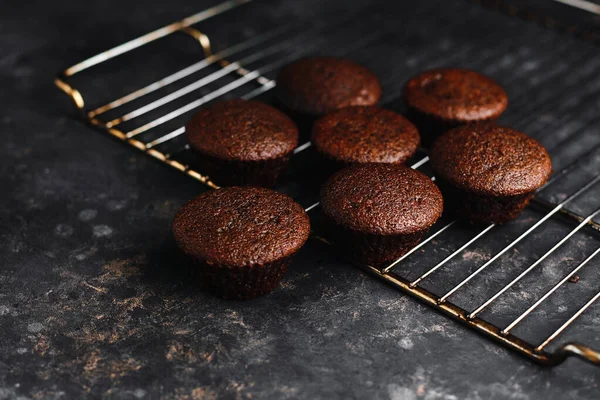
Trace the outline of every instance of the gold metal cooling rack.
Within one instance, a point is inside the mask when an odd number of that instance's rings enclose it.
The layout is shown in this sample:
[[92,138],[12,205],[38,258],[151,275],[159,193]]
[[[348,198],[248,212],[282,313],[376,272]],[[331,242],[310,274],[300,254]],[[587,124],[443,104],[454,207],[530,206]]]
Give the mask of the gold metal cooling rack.
[[[249,100],[275,88],[276,82],[264,76],[289,62],[324,46],[325,30],[335,31],[337,25],[352,24],[352,15],[339,17],[335,22],[328,21],[327,26],[311,26],[312,37],[301,36],[308,30],[297,24],[292,24],[263,33],[213,54],[209,37],[194,26],[242,5],[252,0],[229,0],[204,11],[154,31],[85,60],[65,70],[55,81],[56,85],[69,96],[87,122],[160,161],[215,189],[217,185],[180,156],[191,151],[183,139],[185,116],[204,104],[221,97],[232,94]],[[452,227],[458,227],[456,221],[449,221],[436,228],[427,238],[405,255],[387,267],[379,269],[368,266],[362,268],[443,313],[529,358],[544,365],[558,365],[569,356],[576,356],[595,365],[600,365],[600,353],[582,344],[567,343],[550,352],[546,349],[552,343],[600,298],[600,291],[585,301],[570,317],[542,341],[537,343],[524,340],[513,334],[513,330],[578,273],[600,252],[600,246],[557,281],[507,325],[497,326],[481,316],[509,290],[516,285],[580,231],[600,232],[600,225],[593,220],[600,214],[600,209],[583,216],[567,210],[567,206],[600,182],[600,176],[596,176],[574,190],[562,201],[556,204],[536,198],[537,207],[543,210],[543,216],[451,288],[440,295],[423,286],[454,259],[496,227],[492,225],[483,228],[441,261],[430,267],[417,277],[410,279],[396,270],[406,259],[449,235]],[[87,107],[82,93],[70,82],[78,75],[175,33],[183,33],[199,43],[204,56],[201,60],[143,87],[99,106]],[[494,268],[496,261],[552,218],[562,216],[571,226],[570,230],[548,250],[534,261],[515,278],[506,283],[477,307],[469,310],[457,306],[450,299],[458,293],[466,290],[469,282]],[[358,34],[359,40],[352,41],[351,46],[332,45],[329,54],[341,55],[361,49],[388,33],[383,26],[380,31]],[[556,173],[541,191],[552,185],[600,151],[600,146],[596,146]],[[180,104],[187,96],[212,84],[216,87],[184,104]],[[411,166],[419,169],[427,165],[428,157],[424,156]],[[301,153],[311,146],[309,141],[296,149],[295,154]],[[318,209],[318,202],[306,208],[307,212]],[[261,62],[261,66],[253,69],[245,66]],[[277,41],[268,47],[264,44],[273,39]],[[176,108],[163,111],[174,104],[178,104]],[[389,95],[383,102],[393,100]],[[294,46],[300,39],[302,46]],[[219,83],[227,77],[226,84]],[[177,82],[180,87],[173,90]]]

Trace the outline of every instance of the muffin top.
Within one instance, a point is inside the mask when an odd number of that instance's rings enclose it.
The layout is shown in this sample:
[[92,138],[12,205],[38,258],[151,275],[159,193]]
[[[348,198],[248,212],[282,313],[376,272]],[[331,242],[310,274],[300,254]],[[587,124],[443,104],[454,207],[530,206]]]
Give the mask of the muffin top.
[[319,119],[313,126],[312,141],[317,150],[329,158],[346,163],[403,163],[415,153],[420,143],[419,133],[414,125],[404,117],[394,112],[376,107],[348,107],[334,112]]
[[335,223],[357,232],[383,235],[394,235],[414,233],[429,228],[441,216],[443,209],[442,195],[436,185],[426,175],[400,164],[362,164],[346,168],[333,175],[324,185],[321,192],[321,203],[324,213]]
[[309,218],[301,206],[287,196],[272,190],[260,188],[229,187],[203,193],[183,206],[173,220],[172,229],[177,245],[187,254],[211,263],[235,267],[263,265],[291,255],[301,248],[309,236],[310,230]]
[[408,81],[404,89],[404,99],[408,106],[423,113],[446,121],[467,122],[494,119],[500,116],[506,108],[508,103],[507,96],[503,88],[490,78],[476,72],[464,69],[436,69],[424,72]]
[[247,161],[256,161],[277,158],[291,153],[298,143],[298,129],[292,120],[277,109],[257,101],[248,101],[240,99],[235,99],[216,103],[198,111],[191,119],[185,127],[186,135],[191,147],[199,153],[226,160]]
[[314,115],[321,115],[347,106],[366,106],[376,104],[381,97],[382,89],[378,79],[370,70],[347,59],[328,57],[312,57],[298,60],[286,66],[281,70],[277,79],[276,90],[279,100],[290,109],[297,112]]
[[552,171],[551,161],[547,152],[537,141],[518,131],[490,123],[477,123],[452,129],[439,137],[432,146],[430,156],[435,174],[458,188],[478,194],[498,196],[508,196],[522,194],[536,190],[546,182]]

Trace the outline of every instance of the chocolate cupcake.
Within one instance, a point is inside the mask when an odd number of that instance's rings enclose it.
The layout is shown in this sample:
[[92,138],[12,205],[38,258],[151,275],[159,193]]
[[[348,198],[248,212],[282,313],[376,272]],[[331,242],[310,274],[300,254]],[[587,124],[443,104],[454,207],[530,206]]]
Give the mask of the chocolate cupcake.
[[473,223],[502,223],[515,218],[528,204],[537,189],[544,185],[552,171],[551,160],[545,149],[535,140],[518,131],[490,123],[479,123],[456,128],[445,133],[434,142],[430,154],[432,166],[447,203],[447,209]]
[[403,96],[409,111],[409,117],[417,126],[423,137],[423,141],[428,145],[438,136],[445,131],[460,125],[476,122],[496,120],[505,110],[508,102],[506,94],[502,87],[490,78],[476,72],[464,69],[443,68],[424,72],[409,80],[404,89]]
[[193,262],[197,273],[206,286],[222,297],[233,299],[247,299],[265,294],[275,289],[288,267],[292,256],[303,246],[310,233],[310,224],[309,219],[302,207],[287,196],[269,189],[257,188],[232,187],[206,192],[184,205],[174,218],[172,228],[177,245]]
[[300,114],[321,115],[349,106],[367,106],[376,104],[380,99],[382,91],[379,81],[373,73],[364,67],[346,59],[330,57],[312,57],[298,60],[286,66],[281,70],[277,79],[276,93],[280,101],[289,109]]
[[187,138],[192,149],[199,154],[199,169],[218,185],[224,186],[239,185],[262,186],[273,186],[287,164],[294,149],[298,144],[298,131],[293,121],[277,109],[257,101],[248,101],[236,99],[219,102],[202,109],[191,118],[185,129]]
[[335,243],[354,260],[375,267],[383,267],[402,256],[418,243],[423,235],[436,221],[442,215],[443,205],[442,195],[436,185],[424,174],[399,164],[365,164],[348,167],[334,174],[324,185],[321,192],[321,203],[323,211],[330,225],[330,236]]
[[411,157],[417,151],[420,141],[419,133],[414,125],[404,117],[392,111],[376,107],[348,107],[326,115],[318,120],[314,125],[312,135],[312,143],[319,154],[332,161],[338,167],[354,164],[371,163],[385,163],[394,164],[403,163]]

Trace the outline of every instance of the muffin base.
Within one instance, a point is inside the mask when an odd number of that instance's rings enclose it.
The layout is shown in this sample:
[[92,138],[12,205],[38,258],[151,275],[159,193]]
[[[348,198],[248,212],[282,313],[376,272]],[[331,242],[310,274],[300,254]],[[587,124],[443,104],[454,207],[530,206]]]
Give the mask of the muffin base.
[[405,165],[413,157],[416,152],[401,161],[393,163],[362,162],[356,162],[344,161],[336,159],[332,157],[328,154],[315,147],[315,151],[320,159],[322,163],[323,167],[323,174],[328,176],[342,169],[352,166],[356,165],[369,164],[400,164]]
[[377,268],[382,268],[387,266],[401,257],[419,243],[422,237],[428,229],[415,232],[410,234],[400,235],[379,235],[360,232],[348,229],[332,222],[328,220],[328,230],[329,236],[342,255],[353,261],[368,265]]
[[257,161],[247,161],[225,160],[210,156],[202,155],[197,159],[198,167],[201,173],[208,175],[211,181],[220,186],[249,186],[272,187],[275,185],[287,166],[291,155],[290,153],[282,157],[272,159]]
[[322,116],[313,114],[296,111],[290,108],[283,102],[277,99],[276,107],[294,121],[298,129],[299,133],[299,143],[303,143],[311,139],[311,135],[312,127],[317,120]]
[[428,114],[423,113],[416,109],[409,107],[408,106],[407,117],[417,128],[421,136],[421,145],[426,148],[430,147],[438,136],[449,130],[462,125],[479,122],[492,122],[496,119],[482,119],[475,121],[460,121],[444,120]]
[[502,224],[510,221],[518,217],[522,211],[526,208],[535,194],[535,191],[513,196],[495,196],[475,194],[455,187],[442,179],[438,179],[437,182],[443,194],[447,205],[445,209],[462,219],[472,224],[478,225],[494,223],[495,224]]
[[336,172],[342,169],[354,165],[351,163],[347,163],[342,161],[336,160],[323,153],[315,148],[315,154],[320,165],[320,174],[323,179],[323,183],[330,176]]
[[198,280],[203,287],[214,294],[225,299],[240,300],[246,300],[267,294],[276,288],[287,270],[291,262],[291,256],[290,256],[265,265],[254,265],[242,267],[232,267],[224,265],[212,264],[194,257],[189,257],[192,263],[191,267],[194,278]]

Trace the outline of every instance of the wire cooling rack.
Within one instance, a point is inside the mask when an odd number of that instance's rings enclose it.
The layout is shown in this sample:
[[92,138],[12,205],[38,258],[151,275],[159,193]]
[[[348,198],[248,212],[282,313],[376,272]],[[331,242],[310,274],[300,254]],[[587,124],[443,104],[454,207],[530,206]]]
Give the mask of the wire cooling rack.
[[[556,344],[554,351],[548,350],[563,333],[584,315],[600,297],[596,275],[588,279],[592,284],[581,296],[571,299],[555,319],[545,307],[588,271],[596,271],[592,264],[600,251],[597,197],[591,197],[592,211],[578,212],[579,201],[598,191],[600,179],[600,142],[589,146],[586,141],[585,149],[560,167],[535,198],[531,207],[515,222],[501,226],[490,225],[479,229],[461,226],[460,222],[441,219],[419,245],[385,268],[360,267],[466,325],[541,364],[556,365],[573,355],[600,366],[600,353],[581,343]],[[194,155],[183,138],[185,122],[197,108],[218,98],[241,97],[246,99],[267,96],[276,85],[273,76],[280,67],[302,56],[316,52],[331,55],[357,55],[381,42],[386,36],[398,34],[396,23],[384,23],[384,10],[369,6],[328,18],[326,22],[300,21],[256,32],[250,37],[215,53],[209,35],[199,26],[207,24],[219,15],[236,10],[251,0],[230,0],[94,56],[67,69],[54,82],[70,97],[85,120],[131,146],[213,188],[219,187],[194,166]],[[415,57],[406,59],[405,66],[414,69],[423,61],[442,53],[446,65],[476,54],[472,68],[509,68],[511,64],[495,67],[498,50],[520,54],[522,49],[510,49],[511,43],[501,43],[494,53],[468,48],[454,49],[452,44],[442,41],[439,46],[416,51]],[[132,82],[135,61],[142,61],[142,68],[148,69],[151,61],[168,64],[164,51],[196,54],[200,45],[202,59],[167,73],[156,72],[156,79],[141,85]],[[306,205],[306,210],[318,218],[319,204],[314,202],[316,192],[305,189],[302,180],[288,184],[284,189]],[[397,101],[401,84],[407,77],[382,76],[387,95],[381,101],[386,106],[391,106]],[[569,66],[556,65],[536,74],[536,86],[543,87],[563,75]],[[95,93],[116,88],[123,93],[88,106],[81,88],[87,86]],[[142,57],[137,53],[153,44],[176,36],[187,43],[182,46],[169,42],[163,49]],[[518,116],[527,121],[536,108],[522,96],[511,100],[511,106],[520,105]],[[439,4],[432,0],[428,7],[421,7],[410,17],[417,22],[430,17]],[[523,331],[541,333],[542,339],[528,339],[515,332],[537,316],[538,324]],[[553,265],[561,265],[551,278],[540,282],[539,270],[558,256]],[[555,139],[549,150],[560,149],[575,141],[579,132]],[[423,153],[412,162],[412,167],[428,173],[428,156]],[[310,141],[294,150],[293,162],[310,153]],[[552,100],[556,93],[541,91],[539,101],[560,109]],[[584,53],[574,60],[594,70],[594,59]],[[369,51],[368,59],[385,61],[390,53]],[[492,33],[478,39],[481,48],[498,40]],[[563,252],[575,243],[577,257],[565,258]],[[459,32],[460,22],[446,26],[448,33]],[[561,43],[557,51],[569,51],[570,43]],[[553,188],[560,188],[559,194],[543,195]],[[515,254],[525,253],[519,264],[514,261]],[[550,236],[539,249],[540,236]],[[577,250],[585,242],[585,255]],[[550,56],[542,59],[542,63],[552,63]],[[566,85],[574,89],[576,81]],[[362,24],[355,24],[359,14]],[[194,49],[185,47],[192,42]]]

